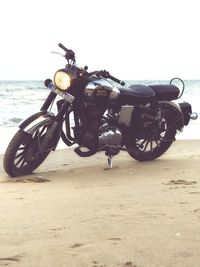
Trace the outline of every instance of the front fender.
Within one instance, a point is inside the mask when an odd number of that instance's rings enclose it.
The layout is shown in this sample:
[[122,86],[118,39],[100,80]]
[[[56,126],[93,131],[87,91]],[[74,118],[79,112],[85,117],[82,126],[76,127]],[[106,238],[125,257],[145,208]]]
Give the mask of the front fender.
[[55,117],[56,116],[52,115],[54,114],[47,111],[41,111],[34,114],[20,123],[19,128],[23,130],[25,132],[30,133],[28,134],[33,134],[36,129],[40,126],[48,125],[52,123]]

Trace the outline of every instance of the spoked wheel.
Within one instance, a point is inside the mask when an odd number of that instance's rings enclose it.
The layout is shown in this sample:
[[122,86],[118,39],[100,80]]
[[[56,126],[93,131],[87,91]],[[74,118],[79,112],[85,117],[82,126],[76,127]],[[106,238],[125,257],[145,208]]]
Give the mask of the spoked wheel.
[[[53,139],[45,140],[45,138],[49,128],[49,124],[44,126],[40,126],[31,134],[27,133],[20,129],[15,135],[11,141],[5,153],[4,158],[4,168],[7,173],[12,177],[14,177],[29,174],[41,164],[46,158],[50,152],[54,142],[56,141],[51,140]],[[45,147],[44,144],[44,139],[45,141]]]
[[130,156],[137,160],[142,161],[148,161],[153,160],[161,156],[170,147],[172,143],[175,139],[176,131],[177,127],[176,122],[177,124],[176,118],[173,113],[172,110],[164,110],[163,118],[165,122],[161,132],[156,137],[140,138],[132,138],[130,142],[127,145],[127,150]]

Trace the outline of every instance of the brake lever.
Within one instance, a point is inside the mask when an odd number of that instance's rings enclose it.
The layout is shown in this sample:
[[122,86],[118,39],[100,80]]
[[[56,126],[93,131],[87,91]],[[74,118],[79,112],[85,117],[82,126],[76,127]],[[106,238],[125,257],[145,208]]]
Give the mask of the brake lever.
[[65,57],[65,55],[63,55],[63,54],[59,52],[51,51],[51,53],[61,55],[59,56]]

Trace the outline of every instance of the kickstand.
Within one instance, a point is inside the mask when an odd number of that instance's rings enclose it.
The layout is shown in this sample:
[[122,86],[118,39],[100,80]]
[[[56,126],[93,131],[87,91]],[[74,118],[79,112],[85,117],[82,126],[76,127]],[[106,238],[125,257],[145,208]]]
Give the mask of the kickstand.
[[108,164],[107,168],[105,169],[112,169],[113,166],[112,161],[113,156],[109,155],[107,160]]

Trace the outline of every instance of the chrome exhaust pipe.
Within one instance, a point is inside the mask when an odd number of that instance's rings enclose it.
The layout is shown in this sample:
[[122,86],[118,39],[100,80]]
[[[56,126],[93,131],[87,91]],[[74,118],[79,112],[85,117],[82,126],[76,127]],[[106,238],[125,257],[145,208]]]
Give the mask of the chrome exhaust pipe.
[[198,114],[196,112],[192,112],[190,115],[190,119],[195,120],[198,118]]

